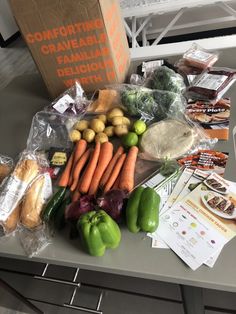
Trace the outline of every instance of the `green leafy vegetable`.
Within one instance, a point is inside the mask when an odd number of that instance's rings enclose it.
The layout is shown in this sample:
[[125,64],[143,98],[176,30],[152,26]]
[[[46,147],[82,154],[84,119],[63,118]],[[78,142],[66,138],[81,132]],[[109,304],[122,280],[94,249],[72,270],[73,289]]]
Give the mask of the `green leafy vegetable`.
[[160,169],[160,174],[164,176],[164,177],[168,177],[169,176],[180,168],[178,162],[176,160],[172,160],[166,159]]
[[185,86],[183,78],[178,74],[176,73],[171,69],[165,66],[160,66],[152,73],[147,81],[147,87],[153,89],[164,90],[173,92],[179,94],[181,93]]

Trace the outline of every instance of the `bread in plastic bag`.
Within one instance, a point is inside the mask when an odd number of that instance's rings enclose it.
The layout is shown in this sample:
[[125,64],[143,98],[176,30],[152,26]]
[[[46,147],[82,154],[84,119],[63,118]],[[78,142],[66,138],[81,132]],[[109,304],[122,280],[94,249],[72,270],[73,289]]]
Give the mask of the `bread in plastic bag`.
[[20,221],[21,225],[29,229],[33,229],[39,226],[42,222],[41,217],[41,213],[44,207],[44,206],[52,195],[52,184],[51,179],[49,173],[45,172],[46,173],[39,174],[35,179],[30,185],[25,193],[21,206]]
[[183,119],[171,119],[169,118],[150,125],[143,135],[140,141],[140,152],[139,157],[148,160],[164,161],[168,160],[177,159],[183,156],[194,152],[199,149],[205,149],[212,148],[218,140],[216,139],[209,139],[202,128],[191,122]]
[[0,185],[4,179],[9,175],[12,170],[14,162],[13,163],[13,159],[7,156],[0,154]]
[[4,182],[0,192],[0,217],[1,235],[14,231],[12,226],[16,225],[19,219],[19,215],[20,211],[18,206],[21,202],[24,195],[28,187],[35,178],[36,178],[40,171],[41,167],[41,158],[35,154],[29,151],[25,151],[21,154],[20,158],[11,174]]
[[51,236],[50,232],[48,228],[45,224],[42,224],[37,227],[33,229],[29,229],[22,226],[19,226],[18,233],[21,245],[25,252],[28,257],[33,257],[44,249],[51,243]]

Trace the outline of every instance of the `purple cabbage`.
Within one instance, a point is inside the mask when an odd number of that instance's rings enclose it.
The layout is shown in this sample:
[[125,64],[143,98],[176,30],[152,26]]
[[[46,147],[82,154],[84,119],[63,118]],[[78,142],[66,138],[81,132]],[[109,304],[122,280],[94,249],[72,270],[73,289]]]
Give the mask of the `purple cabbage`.
[[87,195],[83,195],[85,196],[81,196],[81,197],[79,200],[72,203],[66,208],[65,213],[65,219],[68,220],[78,220],[82,214],[86,213],[90,211],[95,210],[96,202],[95,204],[95,199],[93,196]]
[[109,214],[115,221],[120,222],[122,217],[122,212],[123,210],[126,197],[127,197],[124,191],[120,190],[111,190],[106,193],[101,197],[97,199],[97,203],[100,208],[101,208]]

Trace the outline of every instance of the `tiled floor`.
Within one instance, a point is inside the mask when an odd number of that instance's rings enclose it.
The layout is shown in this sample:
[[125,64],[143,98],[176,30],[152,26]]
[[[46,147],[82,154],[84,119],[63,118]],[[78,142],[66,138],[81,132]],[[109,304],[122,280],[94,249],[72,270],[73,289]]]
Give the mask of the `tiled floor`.
[[16,40],[12,44],[5,48],[0,48],[0,89],[4,88],[14,77],[27,73],[33,73],[38,71],[28,49],[25,44],[21,37]]

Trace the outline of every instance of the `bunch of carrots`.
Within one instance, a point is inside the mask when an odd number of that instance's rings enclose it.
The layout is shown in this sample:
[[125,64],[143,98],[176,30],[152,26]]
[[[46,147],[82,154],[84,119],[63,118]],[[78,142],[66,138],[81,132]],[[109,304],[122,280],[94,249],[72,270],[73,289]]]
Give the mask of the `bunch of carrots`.
[[69,187],[72,194],[72,201],[76,201],[84,194],[92,195],[96,196],[99,190],[103,191],[105,193],[112,189],[119,189],[129,193],[134,188],[134,180],[135,166],[138,153],[138,148],[134,146],[130,148],[126,155],[122,146],[119,147],[113,155],[113,144],[110,142],[101,143],[97,142],[94,149],[88,148],[85,140],[81,139],[76,143],[75,147],[59,180],[58,185],[62,187]]

